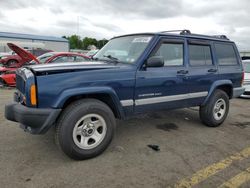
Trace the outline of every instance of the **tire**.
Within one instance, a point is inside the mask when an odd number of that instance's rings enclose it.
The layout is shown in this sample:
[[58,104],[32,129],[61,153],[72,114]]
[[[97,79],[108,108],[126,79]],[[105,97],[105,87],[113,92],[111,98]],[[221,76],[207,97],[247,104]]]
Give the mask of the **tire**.
[[0,87],[5,87],[6,85],[5,81],[2,79],[0,79]]
[[[228,114],[229,108],[229,98],[227,94],[223,91],[219,89],[215,90],[208,101],[205,105],[200,107],[200,118],[203,123],[207,126],[212,127],[217,127],[223,123],[226,118]],[[216,107],[217,104],[217,109]]]
[[8,66],[10,66],[14,64],[17,64],[19,62],[16,60],[10,60],[5,64]]
[[114,134],[116,122],[114,115],[111,109],[104,103],[98,100],[94,99],[82,99],[84,100],[79,100],[72,103],[63,111],[57,122],[56,129],[56,133],[55,137],[57,143],[63,152],[71,158],[77,160],[82,160],[91,158],[95,157],[103,152],[108,146],[112,140]]

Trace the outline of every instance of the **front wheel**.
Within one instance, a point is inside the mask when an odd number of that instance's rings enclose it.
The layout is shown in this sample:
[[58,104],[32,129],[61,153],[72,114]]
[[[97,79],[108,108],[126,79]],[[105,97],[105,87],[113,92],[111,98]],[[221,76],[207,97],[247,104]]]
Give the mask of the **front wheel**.
[[111,141],[114,133],[115,125],[115,118],[113,113],[111,109],[104,103],[98,100],[92,99],[85,99],[74,102],[67,107],[59,119],[57,124],[56,135],[56,140],[63,152],[73,159],[80,160],[91,158],[96,156],[100,154],[107,148]]
[[206,105],[200,107],[200,118],[204,124],[210,127],[216,127],[222,124],[226,118],[228,114],[229,108],[229,98],[227,94],[223,91],[218,89],[214,91],[214,92],[210,97],[210,98]]

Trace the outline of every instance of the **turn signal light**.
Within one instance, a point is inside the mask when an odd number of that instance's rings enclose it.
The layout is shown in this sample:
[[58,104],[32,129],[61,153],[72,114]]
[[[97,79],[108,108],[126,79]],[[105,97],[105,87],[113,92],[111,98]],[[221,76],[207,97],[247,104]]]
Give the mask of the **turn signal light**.
[[30,88],[30,100],[32,105],[37,105],[36,89],[36,85],[34,84],[32,84]]

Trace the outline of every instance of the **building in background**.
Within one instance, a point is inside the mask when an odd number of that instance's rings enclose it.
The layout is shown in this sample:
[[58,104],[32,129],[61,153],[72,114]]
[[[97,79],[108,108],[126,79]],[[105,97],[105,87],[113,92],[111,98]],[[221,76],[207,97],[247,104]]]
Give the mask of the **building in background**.
[[12,33],[6,32],[0,32],[0,52],[7,52],[12,51],[8,48],[7,43],[9,42],[13,43],[25,49],[44,49],[61,52],[68,52],[69,50],[69,43],[67,39],[58,37],[46,36],[35,35],[27,34]]

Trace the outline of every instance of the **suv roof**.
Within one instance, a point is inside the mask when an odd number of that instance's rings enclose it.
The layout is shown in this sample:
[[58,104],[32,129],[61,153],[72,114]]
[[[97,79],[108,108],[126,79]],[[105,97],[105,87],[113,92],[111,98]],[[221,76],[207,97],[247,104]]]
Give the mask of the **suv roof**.
[[209,35],[195,34],[190,32],[190,30],[189,30],[183,29],[185,30],[171,30],[167,31],[153,32],[141,33],[129,34],[113,37],[112,39],[126,36],[139,35],[152,35],[169,36],[174,36],[178,37],[183,36],[189,38],[199,39],[214,40],[218,41],[231,42],[230,39],[228,39],[226,35]]

